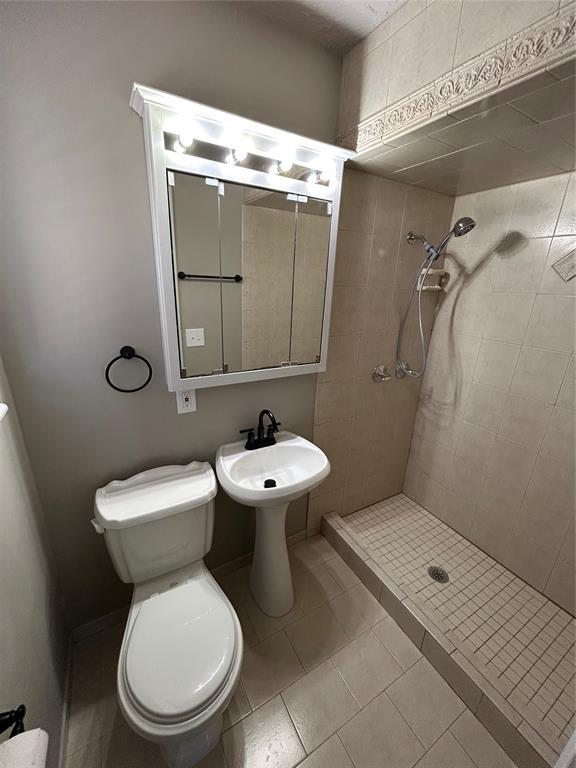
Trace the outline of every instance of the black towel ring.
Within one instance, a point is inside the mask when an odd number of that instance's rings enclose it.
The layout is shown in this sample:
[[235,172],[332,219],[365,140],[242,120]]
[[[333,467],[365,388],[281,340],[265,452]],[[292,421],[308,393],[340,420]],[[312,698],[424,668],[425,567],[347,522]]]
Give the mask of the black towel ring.
[[[130,346],[123,346],[120,350],[120,354],[109,362],[105,370],[105,378],[110,387],[119,392],[127,393],[131,393],[139,391],[146,387],[152,378],[152,368],[148,360],[136,353],[134,348]],[[136,358],[144,362],[148,369],[148,375],[146,381],[140,386],[130,389],[124,389],[117,386],[110,380],[110,370],[116,361],[123,359],[131,359]]]

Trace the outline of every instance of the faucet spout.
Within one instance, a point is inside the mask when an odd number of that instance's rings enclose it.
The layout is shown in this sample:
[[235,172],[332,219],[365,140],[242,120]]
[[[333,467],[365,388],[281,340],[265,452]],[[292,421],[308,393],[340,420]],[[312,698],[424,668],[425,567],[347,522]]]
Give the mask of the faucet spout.
[[278,431],[278,423],[275,418],[274,414],[268,409],[263,409],[259,415],[257,432],[258,440],[264,440],[264,417],[267,416],[270,421],[270,425],[268,428],[268,436],[273,438],[273,434]]

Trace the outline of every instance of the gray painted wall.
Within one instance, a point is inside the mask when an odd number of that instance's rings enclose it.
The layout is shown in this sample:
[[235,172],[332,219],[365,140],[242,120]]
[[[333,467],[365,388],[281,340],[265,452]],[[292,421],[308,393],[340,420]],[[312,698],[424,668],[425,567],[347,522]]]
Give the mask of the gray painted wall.
[[[102,539],[90,527],[94,489],[107,482],[162,463],[212,458],[219,443],[235,439],[239,428],[251,425],[260,407],[270,407],[288,428],[310,437],[315,395],[315,377],[296,377],[274,382],[226,387],[198,393],[199,413],[177,416],[174,397],[168,393],[163,380],[159,325],[141,119],[127,106],[131,85],[135,80],[322,140],[333,140],[337,117],[340,65],[330,54],[227,3],[65,3],[3,3],[0,8],[0,102],[10,107],[2,115],[0,154],[2,246],[0,250],[0,340],[56,555],[70,622],[75,626],[126,603],[131,590],[121,585],[112,568]],[[248,551],[252,544],[252,520],[250,511],[219,497],[214,545],[208,563],[220,563]],[[156,374],[149,388],[133,396],[113,392],[103,381],[104,366],[123,344],[131,344],[150,359]],[[289,533],[305,526],[305,503],[290,511]]]
[[[57,762],[64,695],[65,655],[66,647],[61,603],[59,599],[52,559],[47,542],[45,523],[4,368],[0,357],[0,401],[8,403],[9,411],[0,425],[0,582],[0,711],[11,709],[23,703],[27,706],[26,729],[41,727],[50,734],[48,768],[55,768]],[[0,737],[1,742],[9,736],[7,732]]]

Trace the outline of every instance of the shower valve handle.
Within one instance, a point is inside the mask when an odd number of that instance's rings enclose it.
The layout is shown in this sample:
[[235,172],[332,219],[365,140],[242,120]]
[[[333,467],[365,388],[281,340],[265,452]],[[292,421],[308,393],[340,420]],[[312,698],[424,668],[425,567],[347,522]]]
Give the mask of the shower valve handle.
[[391,380],[392,376],[388,370],[384,365],[379,365],[373,369],[372,378],[374,382],[379,383]]

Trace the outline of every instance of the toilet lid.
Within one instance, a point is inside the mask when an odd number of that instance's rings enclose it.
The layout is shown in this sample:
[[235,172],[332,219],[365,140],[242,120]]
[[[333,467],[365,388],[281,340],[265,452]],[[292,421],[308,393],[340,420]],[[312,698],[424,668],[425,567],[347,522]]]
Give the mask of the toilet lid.
[[207,579],[194,579],[155,595],[144,601],[132,626],[125,655],[124,678],[128,695],[137,709],[148,719],[158,722],[179,722],[206,708],[218,695],[227,681],[232,669],[236,648],[236,630],[231,608]]

